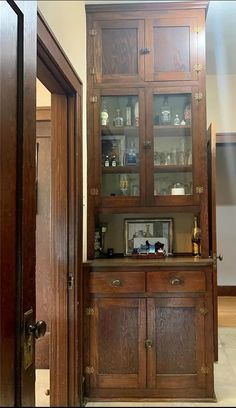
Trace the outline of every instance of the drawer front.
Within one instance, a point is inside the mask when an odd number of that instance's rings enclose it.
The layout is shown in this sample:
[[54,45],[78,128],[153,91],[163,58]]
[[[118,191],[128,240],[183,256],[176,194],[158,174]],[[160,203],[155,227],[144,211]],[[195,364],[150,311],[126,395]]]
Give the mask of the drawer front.
[[90,286],[90,293],[128,293],[145,292],[145,273],[143,272],[95,272],[90,274],[89,284]]
[[162,271],[158,272],[148,272],[147,277],[147,291],[150,292],[202,292],[206,291],[206,286],[205,273],[202,271]]

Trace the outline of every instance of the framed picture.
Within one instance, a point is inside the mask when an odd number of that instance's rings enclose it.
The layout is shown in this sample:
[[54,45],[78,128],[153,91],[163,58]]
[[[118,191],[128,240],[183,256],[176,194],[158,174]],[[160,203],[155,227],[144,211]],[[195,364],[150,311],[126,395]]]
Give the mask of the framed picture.
[[102,156],[106,156],[108,154],[109,158],[112,153],[112,152],[116,154],[116,156],[118,159],[119,166],[124,166],[125,160],[125,135],[102,135]]
[[171,255],[173,252],[173,218],[154,218],[150,219],[124,219],[125,243],[125,255],[131,255],[133,251],[141,248],[146,243],[147,239],[149,243],[153,245],[158,241],[164,244],[164,249],[167,255]]

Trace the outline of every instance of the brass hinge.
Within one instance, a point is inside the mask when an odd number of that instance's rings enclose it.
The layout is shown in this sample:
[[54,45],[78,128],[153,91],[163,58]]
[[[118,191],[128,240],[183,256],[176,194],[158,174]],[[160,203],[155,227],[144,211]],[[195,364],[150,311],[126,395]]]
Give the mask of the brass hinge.
[[91,76],[92,75],[95,75],[95,69],[96,68],[92,67],[89,72]]
[[86,309],[86,315],[89,316],[94,315],[94,308],[88,307]]
[[207,374],[209,373],[209,368],[206,366],[202,366],[201,369],[202,374],[206,375]]
[[201,72],[203,68],[202,64],[195,64],[194,67],[194,71],[198,72],[197,73]]
[[205,316],[207,313],[208,315],[208,309],[204,307],[201,307],[199,310],[202,315]]
[[204,187],[202,186],[196,186],[196,194],[202,194],[204,191]]
[[85,367],[85,373],[89,375],[93,374],[95,370],[94,371],[94,367],[90,366],[86,366],[88,367]]
[[99,192],[98,188],[91,188],[90,191],[90,195],[93,196],[98,196]]
[[89,35],[94,36],[97,34],[97,30],[93,29],[89,29],[91,30],[88,30]]
[[194,97],[198,102],[203,98],[203,94],[200,92],[196,92],[198,93],[195,93]]
[[97,103],[98,101],[98,97],[93,95],[94,96],[90,96],[89,101],[92,103]]
[[73,287],[74,281],[74,277],[71,273],[70,275],[69,273],[67,281],[68,289],[72,289]]
[[202,27],[198,25],[194,27],[194,32],[198,34],[200,32],[202,28]]

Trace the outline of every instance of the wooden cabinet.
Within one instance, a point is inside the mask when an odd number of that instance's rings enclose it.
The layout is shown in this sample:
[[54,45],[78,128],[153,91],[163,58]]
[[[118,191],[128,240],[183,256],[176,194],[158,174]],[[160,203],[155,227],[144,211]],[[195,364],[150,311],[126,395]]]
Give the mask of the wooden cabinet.
[[[214,398],[213,375],[213,358],[212,275],[211,260],[199,261],[197,266],[191,259],[185,269],[175,265],[174,260],[168,262],[166,266],[157,262],[150,265],[147,260],[140,266],[138,262],[133,260],[127,261],[115,266],[114,271],[110,271],[111,261],[104,260],[102,264],[97,261],[91,262],[89,266],[89,289],[90,293],[87,316],[90,335],[89,340],[90,351],[86,362],[87,382],[87,395],[90,399],[94,397],[109,398],[141,397],[152,398]],[[131,286],[132,276],[135,285]]]

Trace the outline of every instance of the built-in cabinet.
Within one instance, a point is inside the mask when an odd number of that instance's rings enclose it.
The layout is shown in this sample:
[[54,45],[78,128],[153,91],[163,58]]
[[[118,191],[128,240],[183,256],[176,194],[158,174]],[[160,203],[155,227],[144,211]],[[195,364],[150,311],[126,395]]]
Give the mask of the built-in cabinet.
[[[204,27],[207,1],[182,3],[87,6],[88,94],[88,261],[85,265],[87,293],[85,299],[86,328],[85,335],[89,347],[85,354],[85,393],[87,398],[191,398],[214,399],[213,372],[213,273],[209,247],[207,158],[205,88],[205,32]],[[187,243],[179,254],[177,250],[164,259],[141,259],[125,252],[126,243],[120,239],[119,261],[109,249],[115,246],[115,240],[126,235],[124,217],[136,219],[154,217],[184,218],[174,224],[176,240],[191,241],[193,215],[197,215],[201,233],[201,258],[194,259]],[[95,250],[100,232],[103,252]],[[109,227],[109,239],[104,247],[104,237]],[[191,219],[187,234],[184,226]]]

